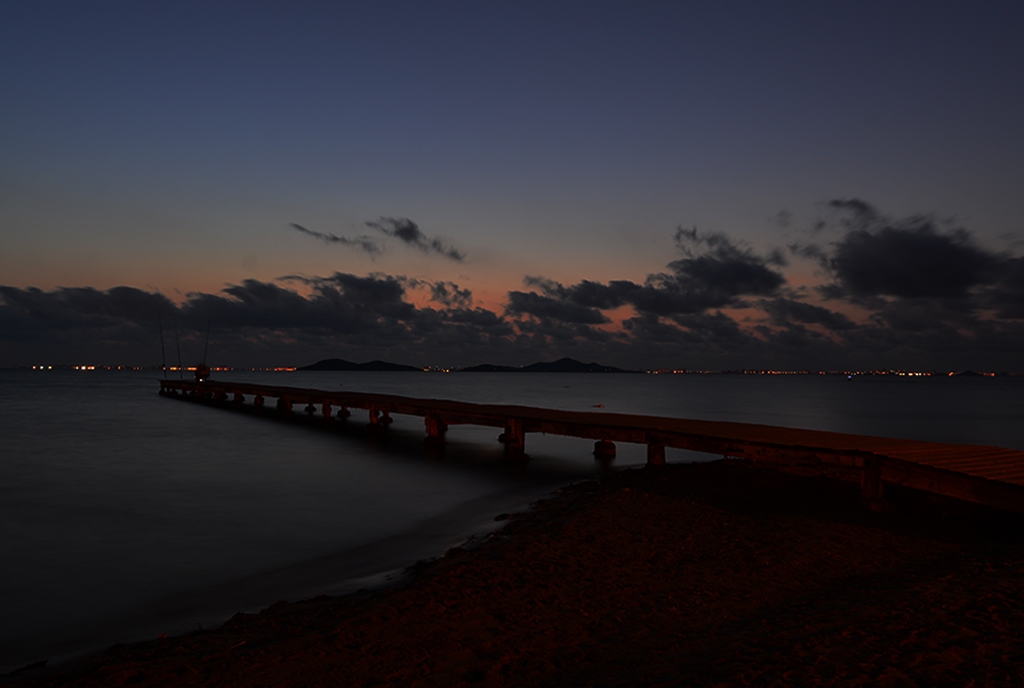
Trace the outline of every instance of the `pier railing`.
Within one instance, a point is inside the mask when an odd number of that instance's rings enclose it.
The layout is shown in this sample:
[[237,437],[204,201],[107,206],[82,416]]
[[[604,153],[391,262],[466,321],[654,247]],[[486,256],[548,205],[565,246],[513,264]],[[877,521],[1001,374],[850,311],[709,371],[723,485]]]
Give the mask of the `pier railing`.
[[906,486],[1024,514],[1024,452],[997,447],[928,442],[730,422],[696,420],[616,413],[568,411],[512,405],[495,405],[402,396],[215,381],[160,380],[161,395],[225,404],[244,405],[248,397],[256,408],[266,408],[268,398],[275,400],[274,406],[280,414],[302,413],[332,421],[351,417],[351,409],[366,410],[369,429],[383,432],[394,414],[424,417],[427,444],[442,444],[449,426],[465,424],[503,428],[500,438],[509,457],[526,459],[525,440],[528,432],[595,439],[594,456],[609,461],[615,456],[615,442],[646,444],[648,465],[664,465],[666,446],[764,463],[859,472],[864,497],[877,508],[884,506],[885,483]]

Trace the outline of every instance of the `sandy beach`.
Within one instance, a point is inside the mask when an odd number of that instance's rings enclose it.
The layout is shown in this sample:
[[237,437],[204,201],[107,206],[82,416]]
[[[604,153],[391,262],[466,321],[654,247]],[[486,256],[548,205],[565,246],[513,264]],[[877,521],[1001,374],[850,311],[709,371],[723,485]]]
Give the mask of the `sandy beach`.
[[258,614],[238,615],[219,628],[114,648],[71,666],[26,671],[5,681],[16,686],[255,686],[656,685],[1024,686],[1024,520],[1008,514],[906,490],[889,490],[893,510],[877,513],[863,507],[857,484],[829,478],[789,474],[735,460],[608,472],[600,479],[569,486],[524,514],[499,515],[508,525],[485,539],[415,567],[409,581],[395,588],[274,605]]

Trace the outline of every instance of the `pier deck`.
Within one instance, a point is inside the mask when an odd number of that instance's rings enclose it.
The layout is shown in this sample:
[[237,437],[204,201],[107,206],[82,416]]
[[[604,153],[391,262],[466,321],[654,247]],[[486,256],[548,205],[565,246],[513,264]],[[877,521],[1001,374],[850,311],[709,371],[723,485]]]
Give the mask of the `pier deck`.
[[392,413],[424,417],[428,442],[441,443],[449,425],[468,424],[504,428],[500,437],[509,455],[525,457],[525,434],[538,433],[595,439],[595,456],[613,458],[615,442],[646,444],[648,464],[664,464],[664,448],[668,447],[792,466],[828,468],[859,472],[865,497],[876,506],[882,506],[885,483],[910,487],[1024,514],[1024,452],[992,446],[954,444],[886,438],[743,423],[696,420],[641,415],[569,411],[510,405],[496,405],[389,395],[214,381],[160,380],[160,394],[242,405],[248,395],[255,406],[263,406],[266,398],[274,398],[279,411],[290,414],[298,404],[307,415],[321,414],[325,419],[349,417],[351,408],[366,410],[370,427],[386,427]]

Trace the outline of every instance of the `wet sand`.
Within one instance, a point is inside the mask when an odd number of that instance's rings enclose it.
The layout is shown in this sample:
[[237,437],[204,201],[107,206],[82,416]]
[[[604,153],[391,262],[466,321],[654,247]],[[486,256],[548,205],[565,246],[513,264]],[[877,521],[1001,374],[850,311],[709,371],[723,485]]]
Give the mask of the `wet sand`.
[[1021,686],[1024,678],[1024,519],[1004,513],[906,490],[889,490],[894,510],[879,513],[864,509],[856,483],[822,477],[793,475],[733,460],[613,472],[598,480],[567,487],[480,542],[417,567],[410,581],[396,588],[275,605],[258,614],[237,615],[220,628],[113,648],[80,664],[17,676],[10,685],[53,686],[253,686],[662,685]]

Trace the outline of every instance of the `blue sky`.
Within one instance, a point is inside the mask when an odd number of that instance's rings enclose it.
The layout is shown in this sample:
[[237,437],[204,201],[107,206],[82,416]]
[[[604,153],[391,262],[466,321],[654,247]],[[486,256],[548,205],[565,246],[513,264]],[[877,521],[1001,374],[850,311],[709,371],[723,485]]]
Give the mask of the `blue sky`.
[[[149,306],[200,330],[199,303],[225,308],[220,351],[227,364],[301,363],[327,356],[395,358],[422,364],[524,363],[559,355],[598,357],[622,365],[765,367],[801,361],[832,365],[1024,369],[1017,309],[1024,172],[1024,9],[1017,3],[391,3],[8,3],[0,14],[0,286],[0,365],[31,364],[33,358],[153,360],[144,311],[117,305],[127,287]],[[870,295],[841,264],[865,245],[906,251],[883,260],[895,274],[914,275],[988,255],[957,294],[887,287]],[[725,297],[646,311],[621,289],[612,300],[587,301],[572,285],[628,283],[688,294],[721,288]],[[276,316],[259,283],[293,294],[321,321],[331,314],[312,305],[331,284],[330,299],[364,315],[329,326]],[[759,266],[783,276],[781,284],[706,283],[707,275],[668,265],[688,258]],[[376,312],[365,292],[347,291],[335,274],[400,284],[400,313]],[[794,316],[777,299],[838,313],[855,326],[830,330],[826,314]],[[457,303],[438,301],[437,283],[465,295]],[[830,202],[860,199],[875,213],[868,224],[861,207]],[[432,239],[464,256],[458,261],[430,248]],[[698,228],[696,241],[677,240],[678,228]],[[733,254],[699,237],[725,236]],[[953,250],[929,262],[922,246]],[[887,228],[919,242],[885,241]],[[860,230],[878,241],[856,242]]]

